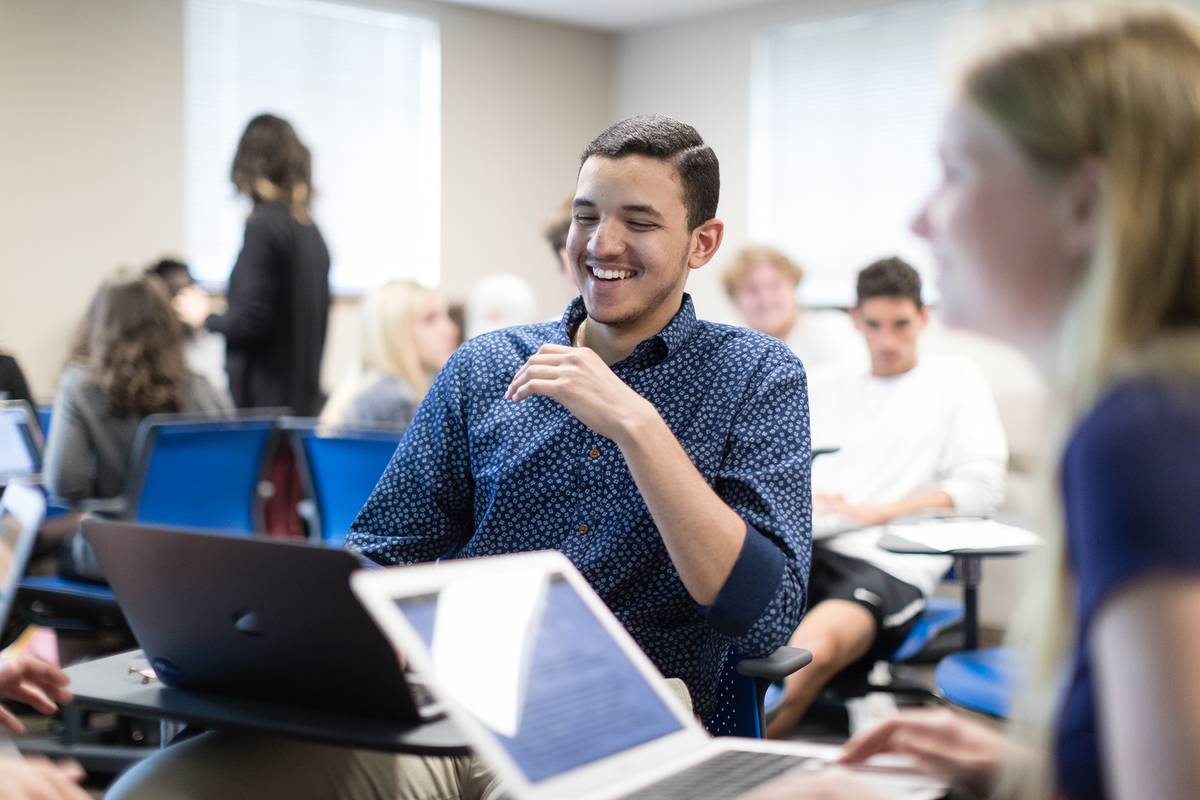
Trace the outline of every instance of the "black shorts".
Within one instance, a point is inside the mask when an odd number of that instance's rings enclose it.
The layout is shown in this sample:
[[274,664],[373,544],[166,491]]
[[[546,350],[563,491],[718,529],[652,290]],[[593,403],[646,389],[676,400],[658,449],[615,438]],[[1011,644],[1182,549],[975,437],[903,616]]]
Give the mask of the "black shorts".
[[876,639],[867,655],[870,660],[886,659],[897,649],[911,631],[925,604],[923,595],[917,588],[862,560],[842,555],[817,545],[814,549],[809,585],[809,608],[825,600],[838,599],[856,603],[869,610],[876,623]]

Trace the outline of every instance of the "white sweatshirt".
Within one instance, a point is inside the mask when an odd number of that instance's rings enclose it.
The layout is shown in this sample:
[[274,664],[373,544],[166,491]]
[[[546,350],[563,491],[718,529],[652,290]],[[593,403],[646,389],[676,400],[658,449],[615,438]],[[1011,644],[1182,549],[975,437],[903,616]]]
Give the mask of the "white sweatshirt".
[[[840,446],[840,452],[818,457],[813,465],[812,490],[814,494],[841,494],[850,503],[885,503],[940,489],[952,497],[955,515],[991,515],[1004,499],[1007,458],[1007,443],[995,402],[983,376],[970,361],[952,356],[924,356],[915,368],[902,375],[885,378],[842,370],[814,370],[809,379],[812,447]],[[824,543],[830,550],[868,562],[929,595],[951,565],[950,557],[890,554],[877,546],[881,526],[840,534]]]

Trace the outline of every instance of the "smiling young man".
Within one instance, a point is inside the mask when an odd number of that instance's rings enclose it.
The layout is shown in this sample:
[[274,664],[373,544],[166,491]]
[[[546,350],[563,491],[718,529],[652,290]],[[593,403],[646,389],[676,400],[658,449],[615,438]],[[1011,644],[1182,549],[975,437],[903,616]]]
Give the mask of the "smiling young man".
[[807,399],[802,366],[782,343],[757,333],[698,320],[684,287],[690,271],[707,265],[722,241],[723,223],[715,217],[719,191],[718,159],[693,128],[667,117],[625,119],[593,140],[581,160],[566,251],[580,293],[558,322],[510,328],[470,340],[453,357],[431,389],[396,456],[354,525],[347,542],[382,565],[553,547],[570,557],[663,673],[686,682],[699,717],[711,724],[717,711],[720,670],[730,654],[762,655],[785,643],[803,608],[810,546]]
[[[555,548],[568,556],[664,675],[685,683],[695,711],[710,729],[719,732],[720,675],[729,658],[764,656],[785,643],[799,621],[805,600],[811,545],[807,394],[803,367],[783,343],[756,332],[700,321],[684,288],[690,271],[706,265],[722,243],[723,225],[716,215],[720,179],[716,156],[693,128],[666,116],[625,119],[597,137],[582,154],[567,243],[568,260],[581,293],[557,322],[515,327],[479,336],[464,344],[441,371],[346,541],[369,560],[387,565]],[[474,759],[398,758],[290,744],[288,775],[272,771],[272,793],[305,798],[336,781],[343,797],[495,797],[500,789]],[[123,781],[124,797],[151,796],[168,780],[186,796],[220,794],[219,776],[163,765],[167,749],[152,781],[137,774]],[[227,736],[184,748],[263,753],[241,736],[237,747],[218,748]],[[271,759],[283,759],[277,742]]]
[[878,547],[879,525],[900,517],[930,512],[964,515],[986,515],[994,512],[1004,496],[1007,444],[996,406],[981,372],[970,362],[956,357],[919,357],[918,344],[928,319],[917,271],[897,257],[876,262],[859,272],[853,321],[866,342],[870,357],[870,370],[814,371],[812,382],[812,424],[817,443],[841,448],[816,460],[813,471],[814,524],[819,538],[827,526],[845,531],[820,541],[813,554],[809,609],[790,643],[813,651],[813,663],[786,679],[783,704],[767,730],[773,738],[787,734],[804,715],[819,690],[837,673],[861,659],[886,658],[904,640],[939,579],[949,568],[949,557],[890,554]]

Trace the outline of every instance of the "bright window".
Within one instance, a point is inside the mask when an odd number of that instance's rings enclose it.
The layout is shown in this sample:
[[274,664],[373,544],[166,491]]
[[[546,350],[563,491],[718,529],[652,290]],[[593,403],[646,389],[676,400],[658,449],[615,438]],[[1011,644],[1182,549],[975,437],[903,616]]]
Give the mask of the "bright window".
[[433,285],[439,282],[440,208],[440,47],[437,23],[415,17],[316,0],[185,0],[185,254],[198,279],[208,284],[223,286],[239,251],[249,202],[237,196],[229,180],[231,162],[242,130],[251,117],[267,111],[289,120],[312,153],[315,196],[313,214],[332,252],[332,283],[336,290],[356,292],[398,277]]
[[753,73],[750,148],[750,234],[753,241],[773,244],[803,264],[808,272],[800,292],[808,305],[853,305],[854,274],[876,258],[898,255],[914,264],[926,279],[928,300],[935,296],[927,247],[908,231],[909,221],[937,180],[936,144],[948,88],[943,45],[968,12],[981,4],[972,0],[912,5],[780,27],[762,34],[756,43]]

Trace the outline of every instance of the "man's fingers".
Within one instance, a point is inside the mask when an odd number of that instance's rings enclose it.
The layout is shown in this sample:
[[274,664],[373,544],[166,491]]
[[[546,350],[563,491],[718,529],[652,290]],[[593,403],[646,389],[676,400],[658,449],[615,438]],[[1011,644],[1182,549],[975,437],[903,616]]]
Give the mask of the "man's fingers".
[[10,699],[25,703],[43,714],[54,714],[58,708],[57,704],[52,700],[42,688],[35,683],[29,681],[25,681],[17,687],[9,691],[8,695]]
[[67,759],[62,761],[54,762],[54,766],[59,774],[76,783],[83,781],[86,777],[86,772],[80,763],[73,759]]
[[19,719],[6,708],[0,705],[0,726],[15,734],[23,734],[25,731],[25,727]]
[[555,398],[561,388],[562,382],[560,378],[553,379],[533,379],[525,382],[514,391],[512,399],[518,401],[533,395],[545,396]]
[[521,387],[533,380],[553,381],[561,377],[563,371],[561,367],[551,366],[526,365],[519,371],[506,391],[505,399],[518,399],[518,392]]
[[33,680],[44,686],[64,686],[68,684],[70,679],[68,675],[58,667],[54,665],[36,658],[28,658],[24,663],[25,678]]

